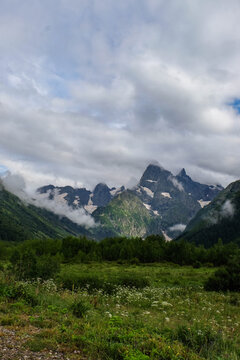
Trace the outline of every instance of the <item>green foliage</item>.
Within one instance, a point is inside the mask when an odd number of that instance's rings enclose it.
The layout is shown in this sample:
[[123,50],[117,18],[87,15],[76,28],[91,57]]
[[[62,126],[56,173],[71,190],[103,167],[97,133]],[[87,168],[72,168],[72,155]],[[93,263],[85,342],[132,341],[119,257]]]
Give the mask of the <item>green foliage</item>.
[[52,256],[48,255],[43,255],[37,259],[36,272],[34,277],[36,278],[40,278],[44,280],[51,278],[53,278],[60,270],[60,255]]
[[132,237],[137,236],[145,236],[149,231],[155,219],[149,214],[149,211],[145,207],[140,199],[130,191],[126,191],[114,198],[107,206],[103,208],[99,208],[95,211],[93,215],[97,222],[100,222],[101,226],[96,227],[94,230],[94,236],[99,239],[103,239],[107,236],[111,237],[116,236],[128,236]]
[[141,289],[150,285],[150,281],[146,278],[144,277],[140,277],[134,274],[129,274],[127,275],[123,274],[123,275],[117,278],[116,280],[116,284],[119,285],[128,287],[132,288]]
[[233,258],[235,259],[230,260],[228,264],[224,267],[217,270],[207,281],[205,285],[205,289],[211,291],[236,291],[240,292],[240,258],[238,257]]
[[90,308],[90,304],[85,301],[82,299],[78,299],[72,304],[71,308],[73,315],[79,318],[83,318],[86,315]]
[[[135,238],[118,237],[105,239],[100,242],[96,242],[85,237],[67,237],[62,240],[51,240],[53,239],[25,241],[14,246],[8,246],[0,243],[0,252],[2,244],[5,259],[10,258],[14,272],[19,278],[28,279],[39,277],[45,279],[53,277],[58,273],[61,262],[70,263],[85,263],[93,261],[116,261],[120,264],[133,264],[161,262],[170,262],[181,265],[191,265],[196,268],[203,266],[217,266],[226,265],[233,256],[240,256],[240,249],[236,244],[230,243],[224,245],[220,240],[212,247],[208,249],[183,241],[176,241],[166,242],[161,235],[151,235],[143,239],[139,237]],[[74,280],[71,285],[66,285],[68,289],[69,287],[79,282],[78,286],[82,287],[82,283],[87,284],[84,279]],[[95,273],[95,279],[89,279],[89,284],[102,282],[97,278]],[[96,288],[100,288],[102,286],[95,284]]]
[[60,261],[61,259],[59,255],[52,256],[49,254],[44,254],[41,256],[37,256],[35,250],[30,247],[28,242],[26,246],[22,246],[22,247],[14,250],[10,259],[12,264],[12,268],[13,272],[18,279],[31,279],[35,278],[48,279],[54,277],[60,270]]
[[224,341],[222,337],[221,333],[213,332],[210,327],[192,327],[190,328],[185,325],[181,325],[176,329],[173,337],[181,342],[188,347],[192,349],[196,352],[206,357],[209,351],[209,350],[214,348],[220,353],[222,349],[224,349],[225,345]]
[[38,300],[36,294],[33,289],[32,287],[25,283],[18,283],[12,282],[14,283],[5,282],[1,282],[0,285],[0,296],[7,298],[9,300],[23,300],[28,304],[32,306],[36,306],[38,304]]
[[[232,242],[238,245],[240,244],[240,224],[239,220],[240,214],[240,180],[230,184],[227,188],[220,192],[214,200],[207,206],[199,211],[195,217],[190,221],[184,233],[178,239],[184,239],[197,245],[202,244],[208,249],[218,242],[219,239],[222,239],[222,243],[225,244]],[[224,205],[228,202],[234,211],[228,216],[224,216]]]

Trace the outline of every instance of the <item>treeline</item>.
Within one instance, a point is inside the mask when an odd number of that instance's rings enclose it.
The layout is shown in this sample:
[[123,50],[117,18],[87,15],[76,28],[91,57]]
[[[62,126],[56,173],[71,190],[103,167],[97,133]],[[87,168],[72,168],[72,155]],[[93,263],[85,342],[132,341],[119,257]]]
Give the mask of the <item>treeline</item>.
[[0,242],[0,259],[11,260],[14,265],[25,255],[25,261],[33,258],[36,264],[42,259],[42,268],[44,268],[48,262],[55,263],[48,260],[55,256],[61,262],[68,262],[77,263],[93,261],[112,261],[136,263],[170,262],[181,265],[191,265],[198,267],[204,264],[211,264],[214,266],[219,266],[227,264],[232,257],[240,256],[240,249],[235,243],[222,244],[221,240],[209,249],[183,241],[177,241],[167,242],[161,235],[150,235],[146,239],[121,237],[113,238],[106,238],[100,242],[96,242],[85,237],[69,237],[59,240],[48,239],[42,240],[30,240],[19,243],[10,244],[9,242]]

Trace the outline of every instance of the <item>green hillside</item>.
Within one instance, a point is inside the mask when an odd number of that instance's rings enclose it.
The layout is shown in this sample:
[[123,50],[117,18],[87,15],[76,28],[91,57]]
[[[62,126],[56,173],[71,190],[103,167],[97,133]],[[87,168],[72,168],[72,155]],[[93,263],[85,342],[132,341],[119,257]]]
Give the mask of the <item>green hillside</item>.
[[18,197],[7,191],[2,186],[0,189],[0,240],[15,241],[20,241],[32,238],[47,238],[45,237],[57,238],[66,236],[70,234],[75,235],[82,234],[86,234],[86,229],[75,224],[66,218],[60,218],[56,215],[44,209],[38,208],[32,205],[29,205],[20,200]]
[[94,233],[97,238],[103,238],[107,236],[124,236],[133,237],[138,236],[143,237],[151,233],[159,232],[157,221],[155,217],[151,216],[149,212],[145,207],[140,199],[130,191],[125,191],[112,200],[106,207],[97,209],[93,214],[95,221],[99,223],[99,226],[95,228]]
[[183,234],[177,239],[184,239],[196,244],[202,244],[207,247],[209,247],[218,242],[219,239],[222,239],[223,243],[235,242],[240,243],[240,181],[233,182],[225,189],[207,206],[198,212],[196,216],[191,220]]

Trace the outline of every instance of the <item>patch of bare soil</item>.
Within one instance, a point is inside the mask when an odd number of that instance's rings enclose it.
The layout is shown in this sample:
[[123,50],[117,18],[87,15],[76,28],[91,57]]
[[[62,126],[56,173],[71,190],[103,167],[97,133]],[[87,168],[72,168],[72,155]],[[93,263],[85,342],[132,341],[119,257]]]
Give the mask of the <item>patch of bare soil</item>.
[[79,352],[75,350],[73,354],[67,355],[60,351],[56,351],[44,350],[40,352],[34,352],[27,349],[24,345],[26,339],[19,336],[15,330],[10,329],[0,326],[0,359],[3,360],[51,360],[55,359],[56,360],[78,360],[84,359]]

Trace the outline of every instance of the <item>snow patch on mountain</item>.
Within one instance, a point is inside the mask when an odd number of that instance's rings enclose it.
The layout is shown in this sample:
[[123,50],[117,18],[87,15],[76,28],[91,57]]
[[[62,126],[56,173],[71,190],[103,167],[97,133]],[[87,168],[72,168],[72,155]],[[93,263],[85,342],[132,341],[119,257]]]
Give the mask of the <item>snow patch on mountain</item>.
[[151,206],[149,204],[143,203],[144,206],[149,210],[151,210]]
[[57,189],[55,189],[54,192],[55,192],[55,196],[58,200],[63,202],[66,203],[67,203],[67,200],[64,198],[69,194],[65,193],[60,194],[59,190]]
[[172,198],[170,194],[171,193],[165,192],[161,192],[161,195],[168,198]]
[[79,196],[76,196],[74,202],[73,200],[73,204],[77,206],[79,203]]
[[209,205],[211,201],[205,201],[201,199],[202,200],[198,200],[199,205],[200,203],[201,208],[202,208],[208,205],[208,203]]
[[154,194],[149,188],[145,187],[141,187],[147,194],[149,196],[153,198],[154,196]]
[[165,239],[165,240],[169,242],[170,241],[172,241],[172,238],[168,236],[166,232],[164,231],[162,231],[163,235]]
[[155,180],[144,180],[151,183],[157,183],[157,181]]
[[110,194],[114,197],[114,196],[118,195],[124,191],[124,188],[122,187],[118,188],[113,188],[110,190]]
[[92,214],[98,207],[95,205],[85,205],[84,208],[87,212],[87,213]]

